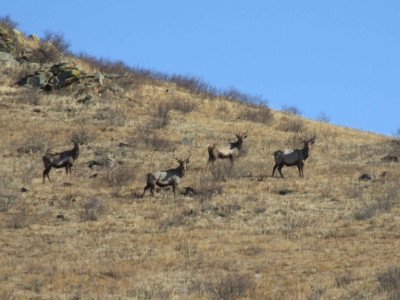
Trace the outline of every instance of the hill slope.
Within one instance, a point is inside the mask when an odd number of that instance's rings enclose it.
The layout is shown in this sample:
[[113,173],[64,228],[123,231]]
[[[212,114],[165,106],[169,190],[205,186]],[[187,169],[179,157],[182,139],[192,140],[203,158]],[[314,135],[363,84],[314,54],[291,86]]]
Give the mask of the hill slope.
[[[65,86],[48,91],[14,84],[22,78],[44,68],[44,64],[27,61],[13,65],[2,65],[0,84],[0,122],[3,133],[0,137],[2,160],[0,190],[0,255],[2,262],[0,273],[0,295],[5,298],[126,298],[149,299],[160,298],[269,299],[394,298],[399,295],[400,197],[398,164],[381,160],[385,155],[399,156],[399,141],[392,138],[315,121],[189,88],[179,83],[167,82],[97,61],[64,55],[47,65],[67,63],[80,72],[79,79]],[[180,192],[184,193],[187,186],[201,191],[199,195],[173,197],[171,189],[160,189],[154,198],[149,195],[141,198],[147,172],[177,166],[171,152],[176,148],[175,155],[183,157],[192,151],[190,167],[181,181]],[[300,180],[296,168],[282,168],[286,178],[271,177],[274,151],[281,148],[300,147],[297,133],[303,136],[318,135],[305,166],[305,178]],[[233,171],[228,161],[217,161],[214,168],[207,169],[207,148],[210,143],[234,141],[233,124],[236,131],[250,130]],[[42,157],[46,151],[58,152],[72,148],[72,138],[83,142],[71,176],[66,176],[63,169],[50,171],[51,182],[42,183]],[[358,177],[366,172],[372,175],[372,180],[360,181]],[[31,42],[30,47],[42,47],[40,41]]]

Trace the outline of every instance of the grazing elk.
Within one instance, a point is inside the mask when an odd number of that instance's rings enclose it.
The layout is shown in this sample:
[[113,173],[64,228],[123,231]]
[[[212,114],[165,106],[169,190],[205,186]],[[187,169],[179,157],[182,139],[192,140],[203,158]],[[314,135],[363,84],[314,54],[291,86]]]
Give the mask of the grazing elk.
[[283,166],[297,166],[299,172],[300,178],[304,176],[303,171],[304,165],[304,161],[309,157],[309,153],[311,145],[315,142],[316,136],[310,139],[304,139],[298,136],[303,144],[303,149],[282,149],[274,152],[275,164],[273,168],[272,177],[273,177],[277,167],[281,177],[284,177],[281,171]]
[[70,173],[71,177],[71,168],[73,165],[74,161],[78,158],[79,154],[79,146],[78,142],[74,141],[74,145],[73,149],[58,153],[47,153],[42,157],[44,164],[45,168],[43,172],[43,182],[44,184],[46,175],[50,183],[49,173],[52,168],[65,168],[66,174]]
[[180,164],[177,168],[165,170],[160,170],[156,171],[146,174],[146,181],[147,185],[144,188],[143,193],[141,197],[143,197],[149,188],[151,193],[154,197],[154,189],[156,185],[160,187],[172,186],[174,195],[176,198],[176,189],[181,179],[185,174],[189,160],[191,155],[191,151],[189,151],[189,156],[185,159],[181,159],[174,156],[175,149],[173,152],[173,158]]
[[244,139],[247,138],[248,134],[248,128],[246,132],[240,133],[235,132],[235,129],[233,125],[233,132],[235,135],[237,139],[238,140],[228,145],[211,144],[208,148],[209,158],[207,163],[207,167],[211,162],[213,166],[215,160],[220,159],[224,159],[229,158],[231,163],[232,169],[234,166],[234,161],[238,155],[240,150],[241,150]]

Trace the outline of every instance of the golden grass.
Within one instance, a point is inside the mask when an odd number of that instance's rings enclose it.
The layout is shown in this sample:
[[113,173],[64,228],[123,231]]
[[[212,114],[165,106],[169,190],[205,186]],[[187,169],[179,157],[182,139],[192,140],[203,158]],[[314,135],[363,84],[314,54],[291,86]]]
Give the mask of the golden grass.
[[[3,133],[0,138],[2,159],[0,191],[0,254],[2,266],[0,270],[0,294],[2,299],[38,298],[43,299],[156,299],[160,298],[181,299],[385,299],[389,293],[380,287],[378,276],[390,267],[399,265],[400,194],[398,185],[399,171],[396,164],[380,162],[381,157],[396,150],[389,137],[286,115],[274,110],[270,124],[257,123],[239,118],[246,104],[222,99],[209,99],[191,94],[171,84],[154,82],[136,86],[121,93],[99,92],[105,87],[98,86],[86,91],[94,96],[87,106],[75,102],[86,95],[83,85],[64,91],[41,95],[38,106],[17,100],[21,89],[4,84],[1,88],[0,123]],[[150,132],[166,139],[183,156],[192,148],[191,162],[186,176],[181,180],[181,187],[190,186],[200,189],[217,186],[222,193],[201,197],[173,197],[172,189],[160,191],[155,198],[148,196],[139,198],[145,184],[144,176],[148,171],[176,167],[170,151],[154,151],[154,146],[144,143],[145,129],[152,126],[158,103],[169,104],[187,99],[195,103],[195,110],[187,112],[172,109],[168,112],[169,123],[161,128],[150,128]],[[280,148],[299,146],[295,132],[282,130],[289,117],[301,122],[304,135],[318,134],[317,140],[305,167],[305,179],[299,179],[296,168],[282,168],[286,178],[271,178],[274,151]],[[249,129],[249,136],[245,141],[245,155],[241,156],[234,171],[224,178],[215,177],[206,169],[207,147],[210,143],[233,141],[232,124],[239,130]],[[72,148],[70,136],[83,128],[88,132],[89,140],[82,148],[71,178],[65,176],[64,170],[53,170],[49,173],[53,182],[42,184],[42,156],[46,150],[60,151]],[[115,163],[114,168],[102,167],[87,168],[87,161],[111,157]],[[126,120],[119,124],[106,113],[112,110],[127,116]],[[229,162],[217,161],[217,173],[229,172]],[[362,173],[372,173],[372,181],[358,181]],[[94,212],[99,218],[91,222],[88,214]],[[288,190],[287,195],[279,195],[281,190]],[[106,86],[119,84],[109,81]],[[119,146],[124,141],[129,146]]]

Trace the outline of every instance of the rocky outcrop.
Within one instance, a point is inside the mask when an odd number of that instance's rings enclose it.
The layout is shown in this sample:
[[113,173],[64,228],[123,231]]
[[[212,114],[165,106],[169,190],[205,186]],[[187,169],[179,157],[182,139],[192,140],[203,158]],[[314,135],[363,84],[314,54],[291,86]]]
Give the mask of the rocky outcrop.
[[16,68],[19,64],[10,53],[4,52],[0,52],[0,66],[4,69],[12,68]]
[[32,87],[39,88],[47,90],[51,90],[58,89],[68,86],[75,82],[79,81],[82,74],[80,70],[75,66],[69,63],[62,63],[56,64],[50,67],[44,68],[36,72],[35,74],[27,76],[18,82],[19,85],[27,85]]

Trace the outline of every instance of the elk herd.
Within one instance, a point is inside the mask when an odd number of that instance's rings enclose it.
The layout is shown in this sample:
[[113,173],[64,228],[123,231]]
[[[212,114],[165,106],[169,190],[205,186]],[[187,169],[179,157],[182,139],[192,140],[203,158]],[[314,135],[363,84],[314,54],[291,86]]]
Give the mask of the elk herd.
[[[191,157],[191,149],[186,158],[179,158],[175,156],[175,149],[172,154],[173,158],[177,161],[178,167],[166,170],[156,170],[145,175],[146,185],[143,190],[142,198],[148,189],[154,197],[154,190],[155,186],[164,187],[171,186],[175,197],[176,197],[176,190],[182,177],[184,177]],[[283,176],[282,171],[283,166],[297,166],[300,178],[304,177],[303,171],[305,162],[309,156],[311,145],[315,143],[316,136],[307,139],[297,136],[303,145],[302,149],[281,149],[274,152],[273,154],[275,161],[272,172],[272,178],[277,168],[282,178]],[[214,165],[214,162],[219,159],[229,159],[231,164],[231,168],[234,168],[234,163],[238,156],[243,145],[244,140],[248,135],[248,129],[244,132],[236,132],[233,125],[233,132],[236,137],[237,141],[227,144],[214,143],[208,146],[208,153],[207,170],[210,164]],[[79,155],[79,141],[73,141],[74,145],[73,149],[57,153],[47,153],[42,157],[45,169],[43,170],[43,183],[45,183],[45,176],[50,183],[49,171],[53,168],[65,168],[66,174],[71,176],[71,168]]]

